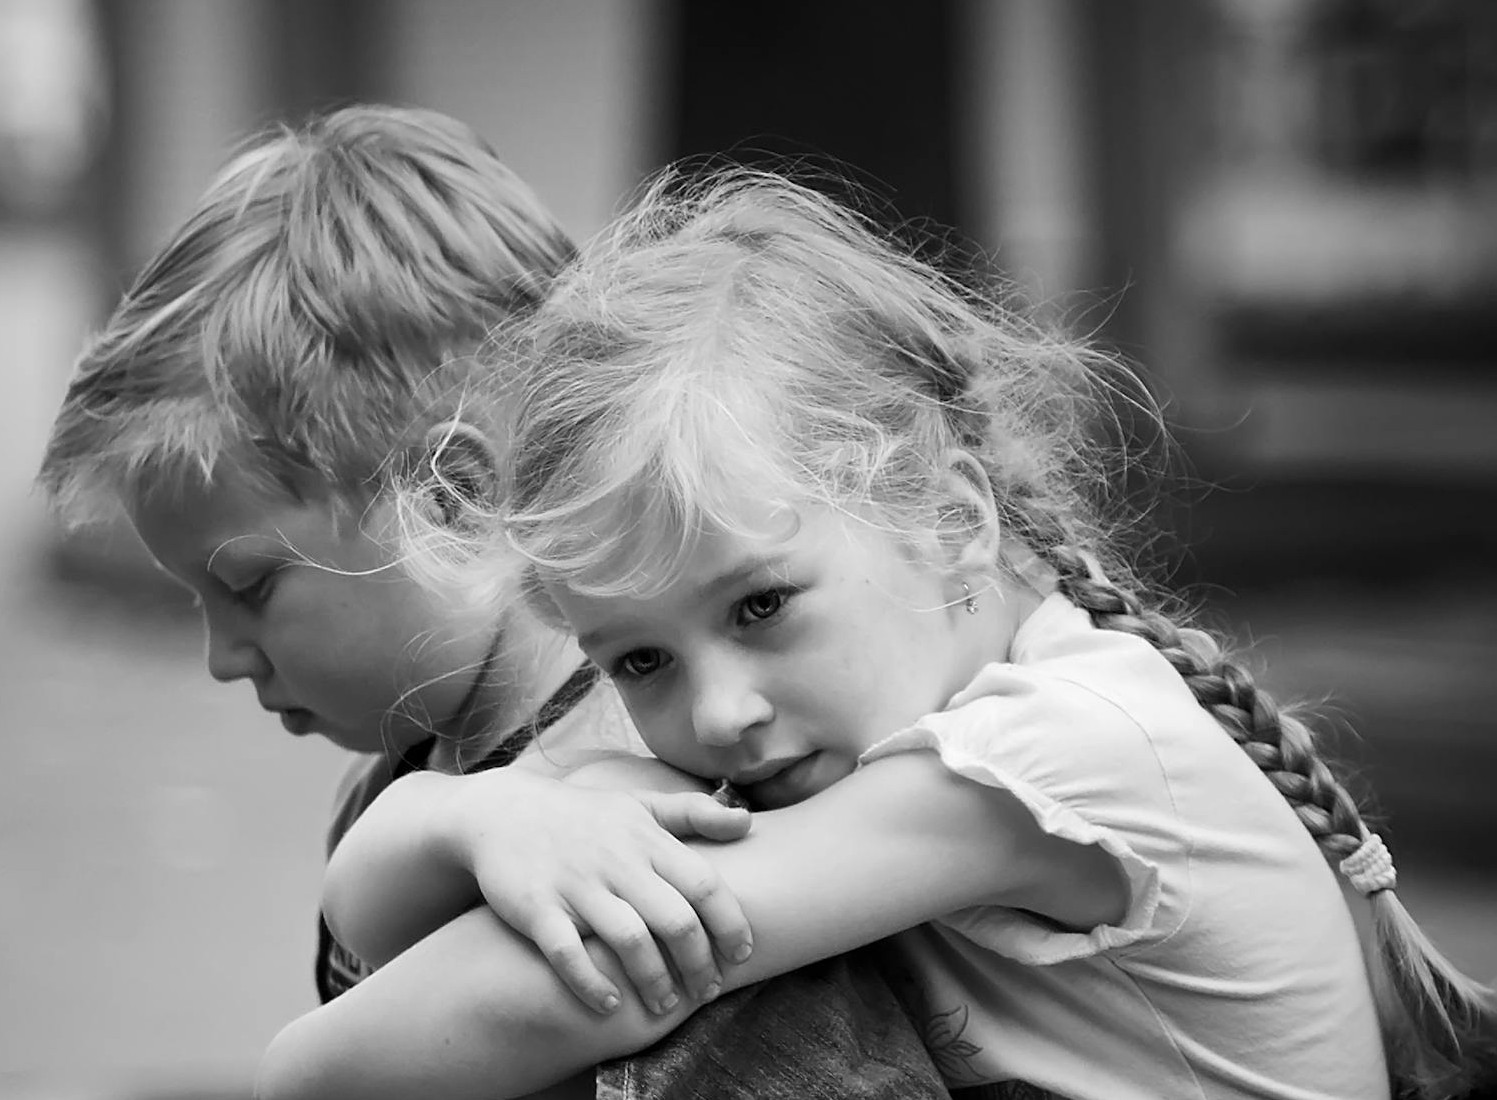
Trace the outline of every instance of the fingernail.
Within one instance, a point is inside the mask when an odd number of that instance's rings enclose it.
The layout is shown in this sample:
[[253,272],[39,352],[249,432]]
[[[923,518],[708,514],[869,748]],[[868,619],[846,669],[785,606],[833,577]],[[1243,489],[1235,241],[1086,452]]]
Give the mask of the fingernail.
[[714,981],[706,986],[703,990],[699,999],[705,1002],[713,1000],[718,996],[721,990],[720,984]]
[[673,1009],[679,1002],[678,995],[673,992],[668,994],[657,1003],[656,1011],[660,1014],[666,1013]]
[[599,1004],[604,1012],[612,1012],[619,1006],[620,1000],[616,994],[611,993],[604,996]]
[[735,961],[740,962],[746,961],[750,956],[752,952],[752,945],[749,943],[742,943],[733,950],[732,957]]

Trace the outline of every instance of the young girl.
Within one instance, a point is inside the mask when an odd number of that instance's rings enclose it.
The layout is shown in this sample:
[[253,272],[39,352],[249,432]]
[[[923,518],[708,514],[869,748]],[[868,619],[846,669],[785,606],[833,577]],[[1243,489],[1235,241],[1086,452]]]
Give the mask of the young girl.
[[[761,812],[749,837],[708,852],[753,923],[754,957],[725,974],[728,987],[903,929],[895,941],[934,1057],[952,1087],[1024,1081],[1069,1097],[1389,1097],[1391,1077],[1429,1098],[1463,1088],[1491,1049],[1491,994],[1456,973],[1423,938],[1395,899],[1393,864],[1297,718],[1278,708],[1216,640],[1153,605],[1125,565],[1106,521],[1106,457],[1090,432],[1115,365],[1096,352],[1049,337],[887,244],[851,213],[771,175],[733,174],[693,188],[667,179],[568,272],[520,339],[533,369],[513,439],[507,539],[534,563],[536,604],[565,619],[590,657],[613,678],[652,751],[681,770],[734,782]],[[468,1044],[455,1074],[533,1059],[538,1034],[584,1058],[643,1046],[682,1016],[570,1011],[513,934],[466,916],[411,951],[430,975],[442,953],[486,962],[425,1004]],[[447,866],[454,884],[480,864],[485,843],[509,848],[535,827],[506,808],[499,776],[400,786],[355,829],[347,873],[374,882],[416,859]],[[340,1043],[400,1045],[368,1015],[286,1034],[266,1079],[292,1080]],[[1370,986],[1351,918],[1327,860],[1374,906],[1378,941]],[[430,830],[420,852],[377,852],[380,821]],[[344,913],[355,940],[381,917]],[[474,899],[472,886],[450,886],[453,912]],[[406,989],[397,958],[384,996]]]

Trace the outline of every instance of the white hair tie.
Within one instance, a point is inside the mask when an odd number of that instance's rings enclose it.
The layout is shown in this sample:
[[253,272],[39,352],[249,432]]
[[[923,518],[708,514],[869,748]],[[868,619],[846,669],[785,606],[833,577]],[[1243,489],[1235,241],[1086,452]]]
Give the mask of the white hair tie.
[[1368,832],[1359,848],[1339,864],[1340,872],[1358,893],[1364,896],[1395,888],[1397,876],[1391,856],[1380,836]]

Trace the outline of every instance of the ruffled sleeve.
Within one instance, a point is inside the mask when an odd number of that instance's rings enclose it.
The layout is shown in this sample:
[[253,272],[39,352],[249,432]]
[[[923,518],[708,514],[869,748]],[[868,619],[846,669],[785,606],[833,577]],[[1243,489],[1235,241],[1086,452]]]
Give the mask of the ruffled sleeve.
[[1027,964],[1050,964],[1156,942],[1178,927],[1188,903],[1189,846],[1180,830],[1166,775],[1145,729],[1117,705],[1085,686],[1019,665],[989,664],[946,708],[881,741],[863,754],[859,765],[897,752],[933,750],[948,768],[969,780],[1011,792],[1045,832],[1084,845],[1098,845],[1115,859],[1128,880],[1128,904],[1122,921],[1083,933],[1059,931],[1043,920],[1014,909],[989,905],[956,912],[941,922],[984,947]]

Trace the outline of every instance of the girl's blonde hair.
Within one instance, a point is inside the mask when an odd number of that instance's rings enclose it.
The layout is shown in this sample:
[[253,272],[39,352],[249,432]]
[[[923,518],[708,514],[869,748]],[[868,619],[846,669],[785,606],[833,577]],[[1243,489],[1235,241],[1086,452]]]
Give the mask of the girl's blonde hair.
[[[947,487],[954,452],[975,457],[995,501],[1005,541],[1050,566],[1065,594],[1104,628],[1138,635],[1153,644],[1289,803],[1333,864],[1359,849],[1368,833],[1355,801],[1318,753],[1309,727],[1270,698],[1222,644],[1147,592],[1117,549],[1120,531],[1108,489],[1115,452],[1095,429],[1118,393],[1147,403],[1123,366],[1094,347],[1046,333],[990,294],[973,292],[890,242],[863,219],[811,190],[772,175],[738,170],[694,182],[669,172],[558,281],[545,307],[510,337],[505,353],[529,365],[521,392],[507,395],[515,420],[505,532],[539,574],[584,592],[645,594],[670,582],[705,530],[743,531],[743,503],[831,506],[892,533],[961,539],[971,528]],[[1493,1033],[1490,993],[1461,975],[1426,940],[1389,889],[1372,895],[1378,941],[1373,981],[1396,1075],[1433,1097],[1458,1084]]]

